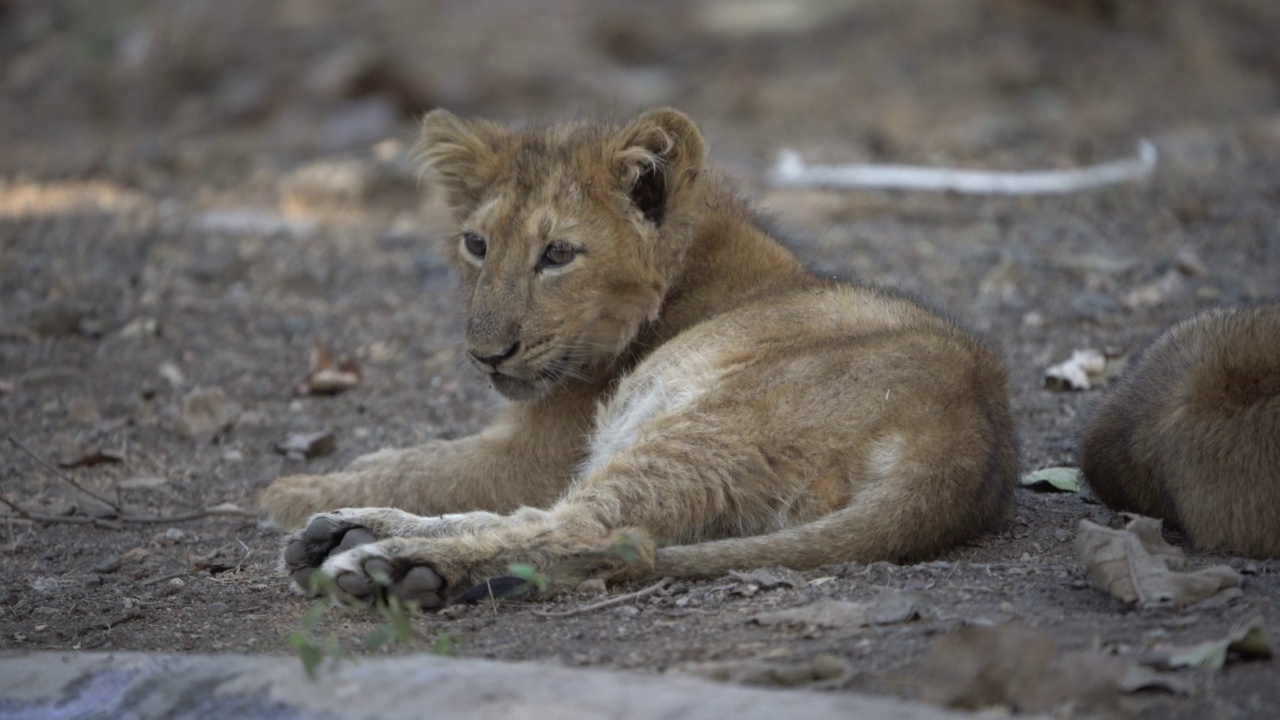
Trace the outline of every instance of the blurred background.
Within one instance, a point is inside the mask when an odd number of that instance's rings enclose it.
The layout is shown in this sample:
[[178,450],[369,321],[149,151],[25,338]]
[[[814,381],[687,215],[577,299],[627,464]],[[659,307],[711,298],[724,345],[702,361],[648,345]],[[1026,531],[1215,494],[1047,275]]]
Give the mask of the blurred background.
[[667,103],[679,106],[703,123],[722,162],[758,162],[786,143],[832,158],[917,162],[1068,163],[1131,150],[1136,137],[1158,131],[1248,118],[1280,110],[1280,4],[1270,0],[840,0],[560,0],[548,3],[501,0],[0,0],[0,170],[49,174],[124,170],[136,165],[179,172],[209,163],[215,147],[225,163],[263,149],[278,157],[341,152],[393,137],[412,140],[413,119],[435,106],[507,120],[589,114],[623,116],[638,108]]
[[[361,453],[475,433],[491,418],[495,398],[464,358],[458,284],[436,249],[451,220],[410,157],[419,116],[435,106],[516,123],[583,116],[623,119],[643,107],[674,104],[700,122],[712,159],[796,235],[791,244],[815,271],[898,287],[948,311],[984,335],[1006,360],[1025,469],[1077,464],[1077,430],[1098,392],[1046,391],[1044,369],[1088,347],[1118,360],[1170,324],[1204,307],[1275,296],[1280,274],[1280,0],[654,0],[0,0],[0,428],[95,488],[156,516],[229,502],[251,509],[260,490],[280,475],[337,471]],[[20,648],[289,652],[282,638],[304,612],[305,600],[287,595],[275,567],[280,534],[250,518],[218,517],[173,534],[145,524],[108,532],[71,524],[0,524],[0,644]],[[1021,493],[1011,530],[946,557],[1011,568],[1000,592],[970,592],[994,582],[991,570],[937,570],[938,618],[1031,618],[1067,648],[1099,641],[1146,648],[1154,637],[1197,643],[1245,610],[1227,603],[1189,615],[1123,612],[1083,596],[1070,540],[1079,516],[1107,522],[1076,494]],[[703,587],[689,616],[595,614],[532,632],[521,608],[444,626],[464,655],[650,669],[779,648],[739,614],[757,600]],[[1139,138],[1150,138],[1161,158],[1151,178],[1092,191],[1036,198],[767,188],[762,177],[783,146],[817,162],[883,162],[1005,169],[1075,167],[1133,155]],[[788,653],[836,652],[861,668],[844,687],[899,695],[939,624],[911,623],[852,642],[788,635]],[[0,451],[2,494],[46,515],[95,512],[36,461],[7,447]],[[1274,669],[1263,663],[1207,681],[1204,697],[1254,709],[1280,705]],[[323,350],[363,371],[345,393],[299,396]],[[863,598],[908,576],[858,572],[815,591]],[[342,622],[342,641],[359,648],[371,626]],[[1277,574],[1251,570],[1265,598]],[[296,453],[294,437],[326,439]],[[1185,717],[1210,716],[1189,703]]]

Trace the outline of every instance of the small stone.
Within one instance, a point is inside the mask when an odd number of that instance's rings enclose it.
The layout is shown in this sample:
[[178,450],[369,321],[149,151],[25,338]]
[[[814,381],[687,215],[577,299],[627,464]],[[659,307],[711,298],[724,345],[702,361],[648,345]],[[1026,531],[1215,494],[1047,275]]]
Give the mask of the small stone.
[[127,339],[133,339],[149,337],[154,337],[159,335],[159,323],[155,318],[147,317],[139,317],[133,319],[119,331],[119,337]]
[[167,528],[162,534],[163,538],[170,543],[178,543],[185,539],[186,533],[180,529],[176,528]]
[[206,610],[214,614],[224,614],[230,611],[230,607],[227,603],[219,602],[215,602],[206,606]]
[[123,559],[117,555],[111,555],[103,559],[93,566],[93,572],[98,573],[113,573],[120,569],[123,565]]
[[164,362],[158,367],[158,372],[162,378],[166,380],[172,388],[176,389],[185,384],[185,377],[181,370],[173,362]]

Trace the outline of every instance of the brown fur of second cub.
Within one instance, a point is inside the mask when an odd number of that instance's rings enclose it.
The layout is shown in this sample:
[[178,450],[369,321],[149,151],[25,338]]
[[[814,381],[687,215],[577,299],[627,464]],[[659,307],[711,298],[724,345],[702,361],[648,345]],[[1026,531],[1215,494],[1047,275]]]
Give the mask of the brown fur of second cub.
[[1082,470],[1095,493],[1110,507],[1162,518],[1181,525],[1197,548],[1226,550],[1254,557],[1280,557],[1280,302],[1244,308],[1222,308],[1206,311],[1170,328],[1147,347],[1102,401],[1085,430],[1082,441]]

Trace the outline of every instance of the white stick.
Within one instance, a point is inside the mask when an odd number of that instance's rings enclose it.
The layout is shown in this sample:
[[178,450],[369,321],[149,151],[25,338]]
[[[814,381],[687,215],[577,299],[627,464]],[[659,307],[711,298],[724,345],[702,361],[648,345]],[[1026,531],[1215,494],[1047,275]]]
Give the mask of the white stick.
[[1138,143],[1138,157],[1074,169],[1009,172],[897,165],[806,165],[797,153],[789,149],[780,150],[776,165],[766,174],[766,181],[773,187],[851,189],[864,188],[951,192],[967,194],[1035,195],[1068,193],[1145,178],[1151,175],[1157,163],[1157,151],[1150,141],[1143,139]]

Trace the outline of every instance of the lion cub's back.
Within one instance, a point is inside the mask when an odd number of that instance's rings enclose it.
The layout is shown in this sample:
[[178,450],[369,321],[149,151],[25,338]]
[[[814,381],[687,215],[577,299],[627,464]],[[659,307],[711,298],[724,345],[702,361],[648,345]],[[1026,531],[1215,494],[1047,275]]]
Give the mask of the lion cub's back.
[[694,326],[659,347],[627,376],[600,412],[586,472],[599,468],[636,440],[695,421],[700,433],[713,429],[771,458],[759,493],[763,497],[796,496],[782,525],[807,521],[838,508],[866,484],[884,476],[899,476],[902,491],[929,498],[944,512],[966,517],[963,538],[999,525],[1008,510],[1017,465],[1005,370],[999,358],[971,335],[914,302],[870,288],[818,281],[812,285],[760,298]]
[[1280,556],[1280,303],[1248,308],[1206,311],[1169,329],[1145,350],[1099,405],[1082,438],[1082,469],[1097,495],[1111,507],[1170,519],[1181,525],[1199,548],[1228,550],[1259,557]]

